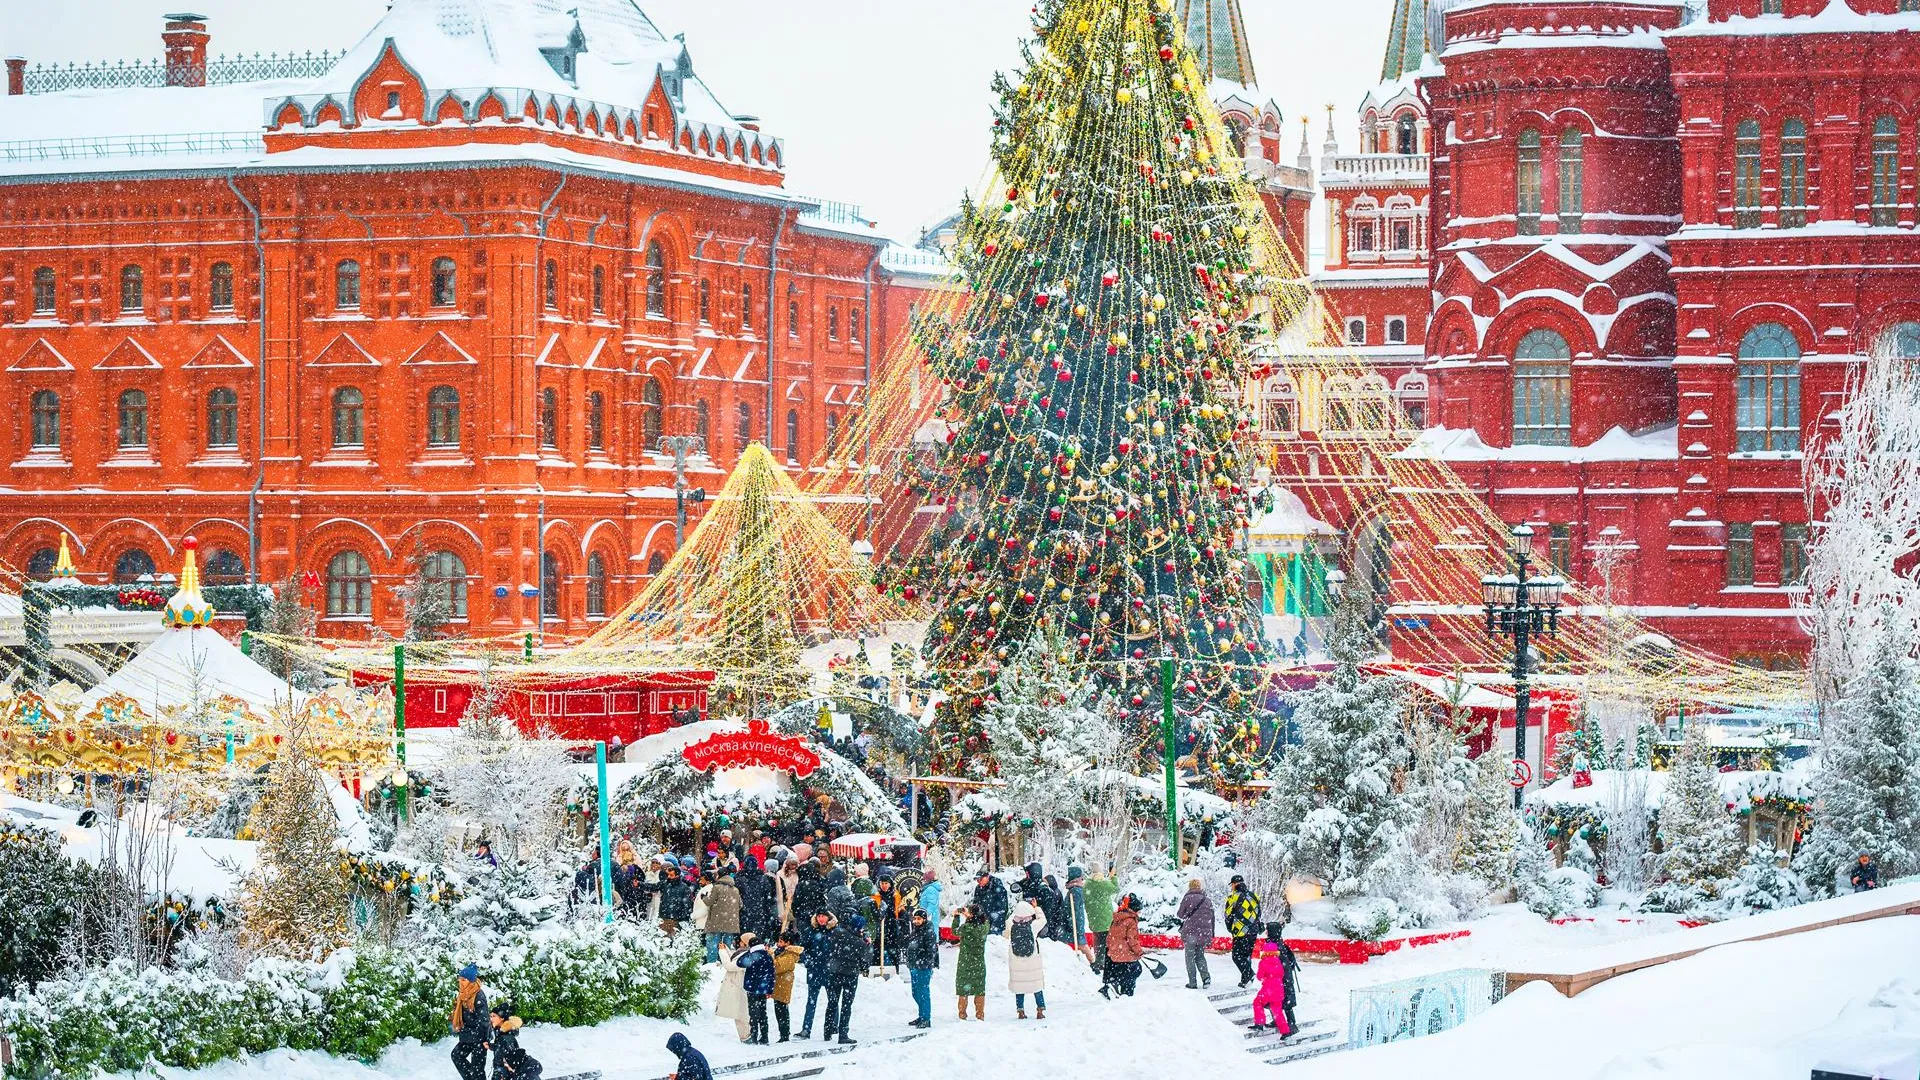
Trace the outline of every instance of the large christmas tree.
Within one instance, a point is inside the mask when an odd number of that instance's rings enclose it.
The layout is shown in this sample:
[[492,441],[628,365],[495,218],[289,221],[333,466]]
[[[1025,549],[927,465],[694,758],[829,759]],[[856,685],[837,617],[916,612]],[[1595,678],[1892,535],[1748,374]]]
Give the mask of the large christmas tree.
[[998,671],[1039,633],[1061,642],[1068,662],[1096,672],[1149,756],[1159,756],[1159,657],[1177,659],[1178,745],[1216,774],[1237,779],[1257,766],[1255,663],[1260,653],[1259,626],[1236,545],[1250,510],[1244,480],[1253,419],[1238,401],[1270,283],[1258,270],[1267,223],[1189,55],[1170,0],[1041,0],[1021,71],[998,77],[993,149],[997,179],[990,198],[967,206],[956,254],[969,286],[969,302],[956,314],[921,318],[915,330],[948,394],[941,415],[950,433],[936,463],[920,462],[922,491],[947,511],[904,587],[929,590],[935,606],[927,649],[951,697],[935,739],[936,768],[979,774],[992,768],[978,718],[989,705]]

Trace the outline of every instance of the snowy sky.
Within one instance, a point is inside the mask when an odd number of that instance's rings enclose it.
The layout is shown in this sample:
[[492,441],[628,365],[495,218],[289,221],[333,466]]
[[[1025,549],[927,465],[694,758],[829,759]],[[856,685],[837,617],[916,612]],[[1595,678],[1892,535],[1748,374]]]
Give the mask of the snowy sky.
[[[641,5],[667,35],[685,31],[696,68],[731,111],[761,115],[765,127],[789,142],[789,188],[805,194],[861,204],[889,233],[910,239],[982,175],[990,107],[989,76],[1017,59],[1016,41],[1028,28],[1029,0],[641,0]],[[0,54],[27,56],[32,62],[158,57],[162,14],[188,7],[209,17],[213,52],[347,47],[363,35],[387,7],[384,0],[0,0]],[[1353,151],[1354,109],[1379,72],[1393,0],[1242,0],[1262,89],[1288,116],[1291,155],[1302,113],[1312,114],[1315,157],[1324,136],[1325,104],[1337,105],[1336,128],[1344,149]]]

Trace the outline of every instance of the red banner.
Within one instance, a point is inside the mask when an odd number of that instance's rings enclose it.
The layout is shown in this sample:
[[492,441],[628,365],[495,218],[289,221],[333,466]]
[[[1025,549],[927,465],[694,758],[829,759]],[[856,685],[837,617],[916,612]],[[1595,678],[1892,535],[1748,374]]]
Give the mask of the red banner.
[[802,739],[772,733],[766,720],[749,720],[748,731],[719,733],[684,747],[681,754],[690,767],[701,772],[719,768],[765,767],[789,773],[798,778],[805,778],[820,766],[820,758]]

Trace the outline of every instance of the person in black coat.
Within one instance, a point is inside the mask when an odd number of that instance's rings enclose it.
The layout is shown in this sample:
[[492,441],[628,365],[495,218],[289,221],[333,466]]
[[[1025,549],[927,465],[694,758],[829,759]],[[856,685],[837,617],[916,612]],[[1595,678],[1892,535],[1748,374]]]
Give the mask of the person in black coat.
[[910,974],[911,988],[918,1012],[911,1026],[929,1029],[931,1022],[931,982],[933,970],[937,965],[939,943],[938,932],[931,923],[925,909],[914,907],[903,949],[905,962]]
[[1861,852],[1851,870],[1849,880],[1854,892],[1857,893],[1871,890],[1879,886],[1879,868],[1870,853]]
[[1296,955],[1284,939],[1280,938],[1278,942],[1278,954],[1284,966],[1284,999],[1282,1010],[1286,1018],[1289,1031],[1298,1033],[1299,1029],[1294,1013],[1298,995],[1297,977],[1299,965]]
[[488,1044],[493,1034],[487,997],[480,983],[476,965],[469,963],[458,972],[458,991],[454,1008],[450,1016],[450,1029],[457,1038],[451,1057],[461,1080],[483,1080],[486,1074]]
[[826,885],[816,863],[810,860],[799,866],[790,907],[790,926],[802,929],[813,926],[813,916],[825,910],[825,897]]
[[735,886],[741,897],[741,929],[743,933],[751,933],[763,941],[769,938],[775,930],[776,916],[773,880],[761,870],[758,859],[750,855],[745,859],[743,868],[735,877]]
[[666,869],[657,887],[660,895],[659,914],[663,930],[670,934],[676,933],[679,928],[692,920],[694,901],[694,886],[683,877],[679,867],[671,866]]
[[[829,985],[834,921],[830,914],[823,910],[814,912],[802,936],[803,951],[800,962],[807,970],[807,996],[804,1014],[797,1039],[810,1039],[817,1002]],[[823,1038],[831,1035],[831,1027],[823,1033]]]
[[853,1045],[856,1041],[849,1036],[850,1019],[859,979],[869,964],[870,946],[864,931],[864,921],[856,914],[832,928],[828,941],[829,957],[824,1039],[832,1038],[837,1032],[839,1045]]
[[668,1050],[675,1054],[679,1062],[677,1070],[671,1080],[713,1080],[712,1073],[707,1061],[702,1053],[693,1047],[685,1034],[677,1032],[669,1038],[667,1045]]
[[774,990],[775,978],[774,962],[766,947],[750,932],[743,932],[739,939],[740,948],[731,961],[744,971],[743,986],[747,1001],[749,1026],[748,1043],[765,1045],[770,1043],[767,1002]]
[[520,1017],[513,1016],[509,1003],[501,1002],[492,1008],[493,1033],[490,1040],[493,1059],[492,1080],[542,1080],[543,1066],[520,1046],[518,1033],[524,1025]]
[[855,898],[851,888],[848,884],[845,871],[838,867],[833,867],[824,878],[825,886],[824,903],[825,909],[841,924],[847,923],[854,913]]
[[972,901],[980,907],[982,913],[987,920],[992,934],[997,935],[1003,933],[1011,908],[1008,891],[1004,883],[983,868],[977,876]]

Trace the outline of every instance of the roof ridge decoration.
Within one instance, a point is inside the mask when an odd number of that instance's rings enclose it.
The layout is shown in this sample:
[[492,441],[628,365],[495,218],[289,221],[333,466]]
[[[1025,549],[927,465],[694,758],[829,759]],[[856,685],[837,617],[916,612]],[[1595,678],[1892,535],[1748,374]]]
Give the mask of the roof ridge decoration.
[[1185,28],[1187,40],[1208,80],[1224,80],[1250,88],[1258,85],[1239,0],[1180,0],[1180,19]]

